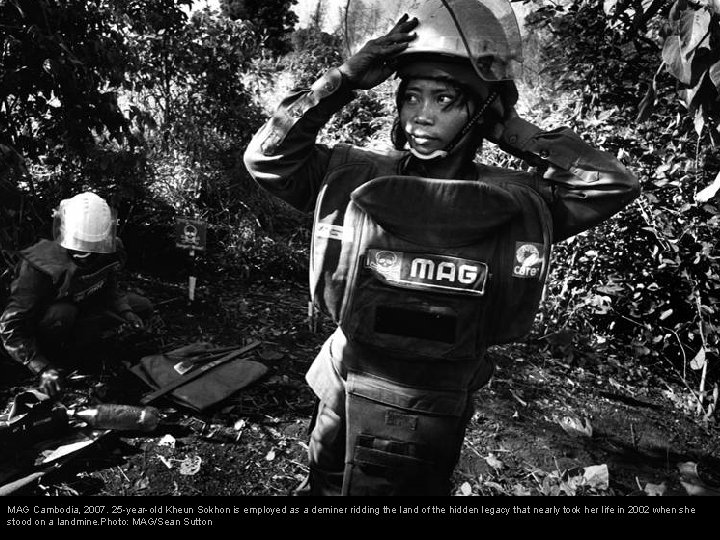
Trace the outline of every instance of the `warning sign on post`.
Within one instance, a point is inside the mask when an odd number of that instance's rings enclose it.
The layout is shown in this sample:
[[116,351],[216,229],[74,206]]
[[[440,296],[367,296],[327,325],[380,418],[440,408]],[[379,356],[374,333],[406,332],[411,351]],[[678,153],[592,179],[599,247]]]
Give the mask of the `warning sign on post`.
[[176,247],[193,251],[201,251],[205,250],[206,243],[207,223],[204,221],[185,218],[176,218]]

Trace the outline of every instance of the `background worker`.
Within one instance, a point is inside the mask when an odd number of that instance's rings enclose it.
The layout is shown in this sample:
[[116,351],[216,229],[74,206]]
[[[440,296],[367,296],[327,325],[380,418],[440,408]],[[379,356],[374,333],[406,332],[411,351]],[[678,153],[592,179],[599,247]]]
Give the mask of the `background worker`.
[[43,239],[20,252],[20,260],[11,285],[9,298],[0,317],[0,339],[7,354],[37,376],[37,387],[52,397],[58,396],[65,386],[64,371],[77,366],[78,359],[92,351],[86,347],[100,342],[105,331],[124,323],[140,329],[153,310],[149,300],[137,294],[123,292],[118,285],[118,276],[125,263],[125,253],[116,232],[117,219],[115,213],[105,200],[89,191],[61,201],[54,215],[54,240]]

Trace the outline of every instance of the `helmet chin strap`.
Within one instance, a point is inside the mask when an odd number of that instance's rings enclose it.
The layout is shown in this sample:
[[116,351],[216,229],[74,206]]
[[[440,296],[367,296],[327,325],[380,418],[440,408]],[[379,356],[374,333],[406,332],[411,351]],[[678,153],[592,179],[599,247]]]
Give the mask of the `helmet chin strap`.
[[489,106],[497,99],[498,95],[497,91],[492,91],[473,116],[458,133],[453,140],[449,143],[445,149],[441,149],[435,150],[429,154],[421,154],[408,143],[408,149],[412,155],[421,160],[427,161],[447,157],[454,148],[469,131],[472,127],[481,117]]
[[440,149],[436,150],[429,154],[423,154],[418,151],[408,144],[408,149],[413,156],[421,160],[432,160],[438,158],[442,158],[446,157],[449,153],[448,151]]

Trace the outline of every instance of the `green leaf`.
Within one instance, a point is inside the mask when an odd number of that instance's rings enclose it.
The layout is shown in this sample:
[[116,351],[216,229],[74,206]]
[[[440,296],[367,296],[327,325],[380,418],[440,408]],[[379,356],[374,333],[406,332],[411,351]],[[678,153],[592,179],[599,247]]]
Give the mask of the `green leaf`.
[[494,453],[489,453],[489,454],[485,459],[486,463],[494,469],[497,470],[501,470],[505,467],[504,466],[503,462],[498,459]]
[[711,82],[712,82],[716,89],[720,91],[720,61],[719,61],[710,66],[708,70],[708,76]]
[[704,115],[702,111],[702,108],[698,108],[695,112],[694,121],[694,127],[696,132],[700,137],[705,124],[705,120]]
[[709,26],[711,19],[711,14],[706,8],[702,7],[699,9],[690,9],[685,12],[681,18],[679,27],[680,33],[680,46],[683,57],[686,61],[691,61],[697,48],[708,38]]
[[611,15],[613,10],[614,10],[618,0],[604,0],[603,5],[603,10],[607,15]]
[[706,360],[706,354],[703,346],[698,352],[691,362],[690,367],[695,370],[698,370],[703,368],[705,364]]
[[714,197],[720,188],[720,172],[715,178],[713,182],[695,195],[695,202],[707,202]]
[[680,36],[674,34],[667,37],[662,50],[662,59],[669,73],[682,83],[688,85],[691,83],[691,64],[683,60],[681,56]]

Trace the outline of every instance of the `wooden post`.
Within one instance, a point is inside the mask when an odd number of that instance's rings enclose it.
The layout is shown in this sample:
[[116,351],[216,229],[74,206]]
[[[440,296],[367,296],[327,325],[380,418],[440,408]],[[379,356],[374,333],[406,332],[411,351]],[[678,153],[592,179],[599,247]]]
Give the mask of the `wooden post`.
[[176,247],[188,250],[190,258],[188,284],[188,306],[193,307],[196,298],[197,286],[197,262],[196,253],[199,251],[204,251],[206,247],[206,240],[207,224],[205,221],[193,218],[183,217],[178,217],[176,220]]
[[195,251],[190,249],[190,268],[188,284],[188,299],[191,305],[195,299],[195,294],[197,279],[195,275],[196,263]]

